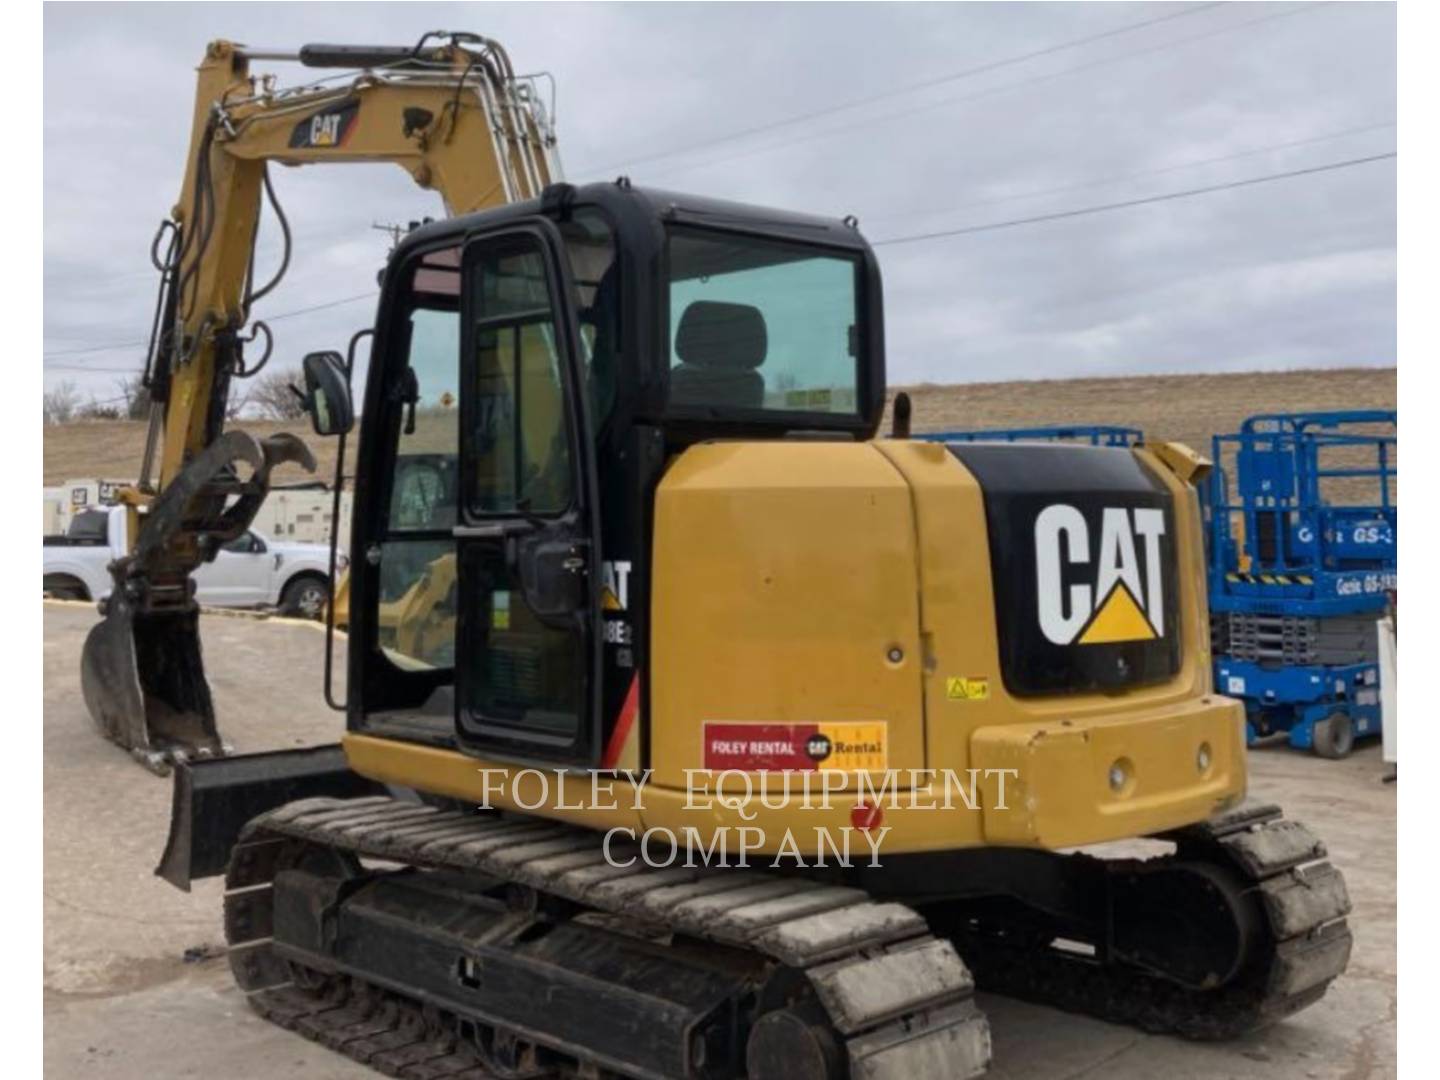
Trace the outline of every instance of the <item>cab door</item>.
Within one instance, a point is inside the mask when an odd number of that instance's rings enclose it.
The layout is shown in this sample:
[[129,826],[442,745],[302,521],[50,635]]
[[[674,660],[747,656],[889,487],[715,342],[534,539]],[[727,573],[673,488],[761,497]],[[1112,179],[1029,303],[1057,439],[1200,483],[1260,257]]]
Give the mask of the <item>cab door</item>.
[[599,539],[595,465],[580,368],[573,284],[558,231],[547,221],[538,219],[470,237],[462,258],[460,495],[454,535],[458,569],[458,614],[455,670],[457,735],[464,747],[488,757],[551,760],[571,766],[596,763],[600,749],[598,595]]

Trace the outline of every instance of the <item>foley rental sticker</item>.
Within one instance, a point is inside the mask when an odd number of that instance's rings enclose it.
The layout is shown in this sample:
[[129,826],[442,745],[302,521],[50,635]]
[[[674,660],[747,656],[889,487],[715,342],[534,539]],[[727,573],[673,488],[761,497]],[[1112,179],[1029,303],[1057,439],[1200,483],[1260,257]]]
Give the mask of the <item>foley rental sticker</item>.
[[772,771],[807,771],[830,770],[850,772],[884,771],[887,767],[887,724],[881,722],[828,722],[804,724],[767,724],[708,722],[704,724],[704,750],[705,768],[713,770]]

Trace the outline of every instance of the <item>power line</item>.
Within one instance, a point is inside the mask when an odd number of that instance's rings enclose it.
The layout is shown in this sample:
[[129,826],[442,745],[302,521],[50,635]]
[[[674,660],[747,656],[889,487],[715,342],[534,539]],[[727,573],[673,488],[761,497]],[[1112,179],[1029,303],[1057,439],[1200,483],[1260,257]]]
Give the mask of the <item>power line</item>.
[[[871,247],[877,247],[917,242],[1073,218],[1138,206],[1152,204],[1343,169],[1397,158],[1399,152],[1391,152],[1327,163],[1320,165],[1100,205],[1000,221],[871,241]],[[270,321],[278,321],[375,297],[376,293],[368,292],[270,316]],[[67,365],[47,365],[52,370],[83,370],[98,373],[122,373],[127,369],[108,369]],[[122,348],[130,345],[114,345],[82,350],[88,352]],[[60,352],[45,354],[46,358],[67,354]]]
[[1156,203],[1342,169],[1395,158],[1398,152],[1385,153],[1196,188],[1095,206],[957,228],[890,238],[871,242],[872,247],[902,244],[1002,229],[1078,217],[1136,206]]
[[683,154],[856,108],[921,90],[968,78],[1132,32],[1222,6],[1219,2],[1197,5],[1121,26],[1102,32],[1061,42],[1047,47],[985,63],[969,68],[903,85],[872,96],[855,99],[743,129],[702,141],[617,162],[588,170],[594,174],[601,174],[623,166],[631,166]]
[[922,216],[931,216],[960,210],[1037,198],[1158,175],[1326,142],[1353,135],[1396,128],[1394,121],[1354,127],[1326,134],[1248,149],[1227,154],[1185,161],[1165,166],[999,197],[958,203],[941,209],[913,210],[874,216],[860,215],[865,224]]
[[103,399],[96,399],[92,397],[89,401],[77,407],[83,409],[89,409],[98,407],[102,407],[123,402],[128,403],[131,399],[132,395],[124,394],[119,396]]
[[329,301],[284,313],[268,316],[264,321],[278,321],[317,311],[324,310],[367,299],[373,299],[379,295],[377,291],[370,291],[366,293]]
[[1329,5],[1322,0],[1313,3],[1290,6],[1282,10],[1196,34],[1121,53],[1015,82],[982,89],[972,93],[921,104],[796,136],[783,142],[767,143],[730,155],[687,164],[681,163],[653,171],[650,176],[708,168],[826,138],[877,123],[978,100],[1053,81],[1073,75],[1189,44],[1275,20],[1292,17]]
[[128,404],[132,395],[123,394],[110,398],[97,400],[92,398],[86,405],[86,407],[101,407],[124,402]]
[[116,367],[96,367],[79,364],[48,364],[43,366],[45,371],[69,371],[82,373],[105,374],[140,374],[144,364],[138,364],[133,367],[120,368]]
[[[263,321],[271,322],[278,321],[340,306],[377,296],[375,291],[324,302],[295,310],[267,316]],[[126,348],[148,345],[147,338],[132,341],[95,345],[84,348],[48,352],[43,354],[44,359],[91,353],[114,351]],[[86,367],[85,370],[99,371],[104,369]]]
[[[50,287],[71,286],[100,287],[146,278],[153,280],[158,279],[158,271],[151,267],[143,270],[125,271],[112,274],[99,273],[77,276],[55,271],[52,276],[57,279]],[[345,226],[334,229],[327,229],[309,236],[297,236],[297,245],[323,245],[334,239],[344,236],[353,237],[357,231],[352,227]],[[256,255],[268,258],[279,254],[282,249],[278,246],[256,246]],[[321,256],[333,248],[325,246],[306,247],[307,251]],[[318,267],[313,266],[300,273],[302,277],[311,276]]]
[[43,353],[45,359],[68,356],[111,351],[126,348],[143,346],[148,344],[147,339],[139,339],[132,341],[93,345],[85,347]]
[[[588,170],[593,173],[603,173],[611,169],[679,155],[809,120],[985,73],[1153,26],[1222,6],[1217,0],[1114,28],[1110,30],[994,61],[971,68],[919,81],[865,98],[861,98],[738,131],[712,139]],[[73,284],[100,285],[154,276],[153,268],[108,275],[93,275],[80,278],[65,276],[65,282]],[[327,230],[310,240],[341,235],[341,230]],[[347,227],[343,232],[347,235],[354,231]]]

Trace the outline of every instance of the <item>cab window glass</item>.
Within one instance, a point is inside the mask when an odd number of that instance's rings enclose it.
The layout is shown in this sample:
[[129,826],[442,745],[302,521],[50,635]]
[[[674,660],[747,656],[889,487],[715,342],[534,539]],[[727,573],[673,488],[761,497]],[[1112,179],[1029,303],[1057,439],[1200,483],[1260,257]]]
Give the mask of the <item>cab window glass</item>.
[[388,497],[386,531],[380,547],[377,606],[373,618],[382,652],[402,671],[432,671],[453,666],[456,607],[454,597],[455,557],[451,531],[457,523],[460,415],[459,250],[452,247],[424,254],[413,272],[408,314],[402,320],[405,362],[389,405],[395,450]]
[[500,245],[486,245],[467,266],[466,281],[475,318],[467,375],[472,402],[467,452],[472,456],[472,488],[468,494],[473,511],[480,514],[556,514],[571,503],[571,466],[562,369],[544,260],[536,241],[519,237]]
[[400,530],[448,529],[456,525],[456,481],[459,443],[458,314],[454,309],[416,308],[409,318],[409,368],[407,373],[390,504],[390,528]]
[[222,545],[222,550],[233,553],[242,554],[248,554],[259,549],[258,538],[251,532],[247,531],[234,539]]
[[581,355],[589,398],[591,419],[597,432],[613,408],[617,387],[620,343],[619,269],[613,230],[599,211],[592,208],[581,208],[560,226],[577,292]]
[[772,410],[854,415],[858,412],[859,345],[859,266],[856,258],[791,242],[675,227],[668,241],[670,340],[670,405],[705,408],[715,416],[731,410]]

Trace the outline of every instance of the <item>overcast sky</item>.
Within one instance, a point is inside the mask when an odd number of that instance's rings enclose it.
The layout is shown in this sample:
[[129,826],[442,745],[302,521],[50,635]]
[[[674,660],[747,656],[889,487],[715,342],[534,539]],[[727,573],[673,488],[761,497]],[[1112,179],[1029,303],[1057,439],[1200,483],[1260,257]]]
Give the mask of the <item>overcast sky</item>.
[[[120,374],[140,366],[155,289],[147,245],[179,193],[194,91],[194,66],[213,37],[284,48],[311,42],[410,44],[426,29],[472,30],[500,40],[521,72],[549,70],[558,82],[558,132],[567,178],[578,182],[628,173],[635,182],[857,218],[882,259],[891,384],[1395,363],[1396,169],[1389,159],[1132,207],[907,243],[881,241],[1080,210],[1386,154],[1396,149],[1396,21],[1392,4],[1156,3],[676,5],[294,4],[45,5],[45,385],[72,379],[87,396],[112,397]],[[277,191],[294,225],[298,247],[285,285],[254,309],[258,318],[371,292],[389,240],[371,225],[441,214],[440,202],[391,165],[274,170]],[[374,314],[368,299],[277,322],[277,364],[292,365],[309,349],[339,347]],[[286,84],[306,79],[298,65],[270,64]]]

